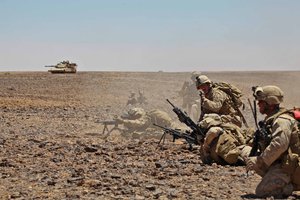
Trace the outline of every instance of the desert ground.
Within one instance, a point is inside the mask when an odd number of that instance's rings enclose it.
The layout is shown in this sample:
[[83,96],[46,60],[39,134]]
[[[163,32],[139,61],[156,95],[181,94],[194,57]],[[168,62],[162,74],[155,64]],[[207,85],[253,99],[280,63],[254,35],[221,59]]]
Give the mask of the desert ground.
[[[131,92],[142,91],[147,99],[148,104],[141,106],[147,110],[157,108],[167,112],[176,121],[177,119],[166,99],[170,99],[174,104],[181,107],[182,101],[178,94],[183,82],[190,79],[190,73],[144,72],[80,72],[76,74],[51,74],[47,72],[0,72],[0,199],[139,199],[255,199],[254,190],[261,178],[253,173],[246,174],[245,168],[241,166],[204,165],[199,158],[199,150],[197,146],[190,152],[184,142],[173,143],[170,138],[166,140],[163,148],[156,148],[161,134],[136,138],[121,136],[116,130],[106,137],[102,134],[103,125],[96,122],[100,120],[112,120],[115,115],[121,115],[126,109],[126,103]],[[202,72],[210,77],[212,81],[227,81],[239,87],[244,94],[243,98],[246,106],[243,112],[250,126],[254,126],[254,122],[247,99],[253,100],[252,96],[251,87],[259,85],[278,85],[285,93],[284,106],[291,108],[295,106],[300,106],[300,91],[298,87],[300,83],[300,72]],[[296,194],[288,199],[295,199],[300,197]]]

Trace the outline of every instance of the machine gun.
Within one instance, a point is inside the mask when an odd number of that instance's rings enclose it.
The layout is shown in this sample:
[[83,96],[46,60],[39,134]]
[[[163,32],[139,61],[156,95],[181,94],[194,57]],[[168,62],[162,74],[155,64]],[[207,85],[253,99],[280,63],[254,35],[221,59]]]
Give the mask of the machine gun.
[[180,122],[184,123],[185,124],[190,128],[192,129],[191,136],[195,138],[198,141],[203,141],[204,137],[205,139],[205,134],[203,129],[202,129],[188,116],[186,112],[181,110],[181,109],[177,107],[168,100],[170,99],[166,99],[169,104],[173,107],[173,110],[176,114]]
[[178,130],[169,128],[162,126],[159,125],[154,123],[153,125],[159,127],[164,130],[164,133],[159,142],[158,145],[163,141],[164,144],[166,134],[169,134],[173,136],[173,142],[175,142],[175,140],[181,138],[186,140],[189,145],[189,149],[192,150],[192,144],[194,144],[198,145],[197,139],[195,138],[187,132],[181,132]]
[[[102,133],[103,134],[107,135],[106,136],[106,137],[114,130],[122,130],[118,127],[119,123],[117,121],[113,120],[108,120],[106,121],[96,121],[96,123],[99,123],[104,125],[104,127]],[[115,126],[109,130],[108,127],[109,126],[110,126],[113,125]]]

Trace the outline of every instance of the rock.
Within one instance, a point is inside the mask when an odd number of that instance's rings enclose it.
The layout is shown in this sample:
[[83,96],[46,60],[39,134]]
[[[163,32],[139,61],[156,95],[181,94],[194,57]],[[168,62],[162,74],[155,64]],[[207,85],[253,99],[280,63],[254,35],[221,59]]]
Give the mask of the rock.
[[87,146],[83,149],[87,152],[96,152],[99,150],[95,147]]
[[144,197],[139,195],[135,195],[135,198],[133,199],[138,200],[144,200],[146,198]]
[[0,145],[4,145],[5,143],[5,139],[1,138],[0,139]]
[[146,185],[145,188],[148,190],[153,191],[157,188],[153,185]]
[[[98,120],[112,120],[114,114],[121,115],[124,110],[124,100],[129,89],[136,89],[142,86],[151,96],[151,104],[145,106],[145,110],[156,108],[165,110],[178,121],[172,110],[162,105],[162,100],[169,97],[174,97],[174,103],[179,105],[181,100],[175,98],[180,82],[185,80],[186,73],[163,73],[99,72],[93,73],[85,72],[74,75],[52,75],[40,72],[23,73],[12,73],[8,78],[0,74],[1,89],[0,112],[0,176],[1,180],[0,193],[0,199],[111,199],[224,199],[232,200],[239,199],[252,199],[256,196],[242,196],[249,194],[253,194],[257,185],[261,179],[256,173],[245,178],[245,168],[238,166],[204,165],[200,159],[199,147],[194,145],[192,151],[187,150],[188,146],[184,140],[177,140],[173,144],[171,135],[167,136],[162,149],[157,146],[162,133],[154,134],[140,135],[139,140],[135,140],[128,133],[128,138],[124,138],[118,130],[112,131],[106,139],[101,136],[103,125],[94,122]],[[214,73],[216,80],[236,76],[232,80],[242,84],[244,91],[248,91],[248,87],[245,83],[245,78],[239,82],[235,73]],[[5,89],[9,87],[15,87],[17,93]],[[246,113],[246,118],[252,119],[251,113]],[[252,96],[251,91],[244,96]],[[105,111],[106,106],[110,105],[109,110]],[[299,95],[295,95],[295,100],[299,99]],[[118,127],[123,128],[123,124]]]
[[198,166],[196,167],[195,167],[193,171],[196,173],[202,173],[204,170],[202,166]]

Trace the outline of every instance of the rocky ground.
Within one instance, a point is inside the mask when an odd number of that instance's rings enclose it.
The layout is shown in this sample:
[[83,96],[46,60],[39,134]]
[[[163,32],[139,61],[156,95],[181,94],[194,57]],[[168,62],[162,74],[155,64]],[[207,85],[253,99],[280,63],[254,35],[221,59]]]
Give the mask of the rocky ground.
[[[260,178],[252,173],[246,174],[244,167],[238,166],[203,165],[199,158],[199,147],[194,147],[193,151],[189,151],[183,142],[172,143],[169,137],[162,148],[156,148],[161,134],[135,138],[121,136],[118,131],[113,131],[107,138],[102,134],[103,124],[96,123],[100,120],[111,120],[116,115],[122,114],[126,109],[125,105],[131,92],[143,91],[149,103],[143,106],[146,110],[154,108],[159,108],[169,113],[171,117],[177,120],[165,98],[172,100],[176,105],[181,106],[181,100],[177,93],[185,80],[189,80],[190,73],[140,72],[80,72],[76,74],[51,74],[44,72],[1,72],[0,79],[0,199],[257,199],[253,194]],[[285,92],[285,104],[288,108],[299,104],[300,91],[297,87],[300,83],[300,72],[212,72],[206,74],[214,81],[227,81],[237,85],[245,94],[243,99],[252,98],[251,87],[258,85],[275,84],[281,87]],[[249,106],[246,105],[244,113],[249,124],[254,125]],[[300,197],[296,194],[288,199],[295,199]]]

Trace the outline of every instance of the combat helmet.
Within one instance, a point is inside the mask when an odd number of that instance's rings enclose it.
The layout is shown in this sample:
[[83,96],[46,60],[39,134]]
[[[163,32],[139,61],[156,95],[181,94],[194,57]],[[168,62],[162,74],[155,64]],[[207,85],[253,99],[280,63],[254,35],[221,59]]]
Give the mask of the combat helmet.
[[199,75],[201,76],[197,76],[196,79],[197,87],[204,84],[208,84],[206,83],[211,84],[212,83],[210,79],[206,76],[204,75]]
[[201,75],[201,72],[197,71],[193,71],[191,74],[191,80],[196,81],[196,78]]
[[258,86],[253,88],[254,93],[253,94],[256,100],[261,100],[265,101],[269,104],[271,105],[274,104],[279,104],[282,102],[283,102],[284,93],[283,92],[279,87],[270,85],[269,86],[265,86],[261,87]]

